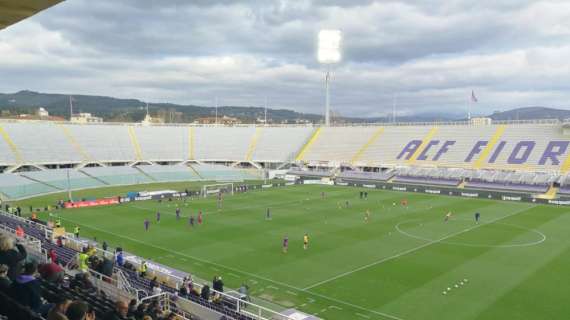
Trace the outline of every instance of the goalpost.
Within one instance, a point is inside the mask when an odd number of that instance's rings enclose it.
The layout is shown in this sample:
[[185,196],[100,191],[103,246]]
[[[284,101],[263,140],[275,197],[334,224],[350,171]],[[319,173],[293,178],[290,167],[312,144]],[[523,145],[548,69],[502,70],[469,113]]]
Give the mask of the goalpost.
[[204,185],[202,188],[202,195],[203,197],[207,197],[213,195],[217,195],[220,193],[233,195],[234,193],[234,184],[232,183],[222,183],[218,184]]

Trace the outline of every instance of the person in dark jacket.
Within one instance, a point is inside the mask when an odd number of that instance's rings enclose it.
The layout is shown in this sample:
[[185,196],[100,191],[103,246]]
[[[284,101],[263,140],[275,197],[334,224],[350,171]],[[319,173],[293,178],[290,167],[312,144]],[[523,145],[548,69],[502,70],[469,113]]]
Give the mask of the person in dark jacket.
[[67,316],[65,315],[69,306],[71,302],[67,297],[63,296],[59,296],[55,299],[54,304],[54,306],[50,309],[47,316],[47,320],[68,320]]
[[108,277],[112,277],[113,273],[114,264],[113,260],[109,259],[106,257],[104,257],[102,262],[101,265],[101,273],[106,276]]
[[103,320],[118,320],[127,319],[127,316],[129,308],[128,304],[124,301],[123,301],[118,300],[115,304],[115,309],[106,313],[103,318]]
[[23,260],[27,257],[27,253],[25,249],[21,244],[17,244],[14,247],[14,239],[9,236],[4,234],[0,234],[0,264],[4,264],[8,266],[9,270],[8,272],[8,276],[13,282],[20,273],[23,262]]
[[81,301],[73,301],[68,307],[66,313],[67,318],[70,320],[88,320],[95,319],[95,317],[90,315],[89,311],[89,307],[85,302]]
[[209,300],[210,296],[210,287],[208,285],[204,285],[201,290],[200,296],[202,296],[200,297],[206,300]]
[[1,266],[0,264],[0,291],[6,293],[8,292],[11,286],[12,281],[8,278],[8,271],[9,269],[7,265],[2,264]]
[[23,273],[16,278],[11,287],[12,297],[17,301],[24,306],[27,306],[35,312],[39,312],[42,306],[41,295],[40,281],[34,276],[37,271],[37,264],[34,262],[29,262],[25,264]]
[[213,280],[213,282],[212,286],[214,290],[219,292],[223,292],[223,288],[224,284],[221,276],[215,276]]

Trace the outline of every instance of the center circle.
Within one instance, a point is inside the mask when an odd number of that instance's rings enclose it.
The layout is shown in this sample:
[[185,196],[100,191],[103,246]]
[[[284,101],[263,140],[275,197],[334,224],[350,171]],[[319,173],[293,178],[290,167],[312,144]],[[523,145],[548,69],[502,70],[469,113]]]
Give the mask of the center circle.
[[[537,240],[520,243],[502,244],[492,245],[494,244],[482,244],[447,240],[446,237],[451,237],[462,234],[471,230],[469,229],[458,230],[456,233],[452,233],[442,237],[442,239],[433,239],[412,233],[411,233],[401,228],[405,225],[421,226],[423,221],[422,219],[414,219],[401,222],[396,225],[395,228],[399,233],[412,238],[425,241],[459,246],[472,247],[504,248],[524,247],[538,245],[546,240],[546,235],[537,230],[524,227],[518,225],[501,222],[493,222],[487,224],[502,225],[511,228],[527,231],[538,236]],[[466,220],[458,220],[461,221],[468,221]],[[482,224],[483,227],[486,224]]]

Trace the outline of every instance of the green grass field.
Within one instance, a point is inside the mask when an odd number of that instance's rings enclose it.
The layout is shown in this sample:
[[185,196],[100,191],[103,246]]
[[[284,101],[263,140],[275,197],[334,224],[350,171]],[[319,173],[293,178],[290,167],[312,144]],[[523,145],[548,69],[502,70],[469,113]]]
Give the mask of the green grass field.
[[[357,188],[331,186],[290,186],[225,197],[223,211],[217,211],[215,198],[195,200],[181,210],[184,217],[201,209],[205,214],[205,224],[190,229],[186,218],[176,222],[173,203],[149,201],[106,207],[67,210],[60,214],[67,227],[80,224],[83,236],[96,237],[152,260],[189,272],[206,280],[221,273],[228,287],[236,287],[247,281],[253,295],[285,307],[293,307],[326,319],[402,319],[406,320],[479,319],[566,319],[570,312],[570,306],[566,300],[570,295],[567,273],[570,265],[570,209],[560,207],[375,190],[369,190],[369,200],[359,200]],[[281,241],[286,234],[291,240],[288,254],[281,253]],[[311,236],[310,247],[306,252],[302,247],[302,238],[305,231]],[[149,233],[142,230],[145,217],[153,221]],[[368,223],[363,222],[365,209],[371,209],[373,219]],[[478,210],[482,215],[482,222],[475,225],[473,215]],[[455,213],[448,223],[443,222],[446,211]],[[160,224],[154,222],[157,209],[163,214]],[[269,206],[273,219],[266,222],[265,211]],[[398,205],[402,197],[409,200],[408,208]],[[350,202],[349,208],[339,208],[338,203]],[[321,199],[321,191],[326,191],[326,199]]]

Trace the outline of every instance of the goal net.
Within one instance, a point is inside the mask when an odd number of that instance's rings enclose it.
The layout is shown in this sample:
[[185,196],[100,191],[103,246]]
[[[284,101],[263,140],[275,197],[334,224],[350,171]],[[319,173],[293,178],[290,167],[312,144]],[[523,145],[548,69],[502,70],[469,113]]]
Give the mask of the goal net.
[[202,196],[205,197],[212,196],[216,196],[220,193],[233,195],[234,193],[234,184],[232,183],[223,183],[219,184],[205,185],[202,188]]

